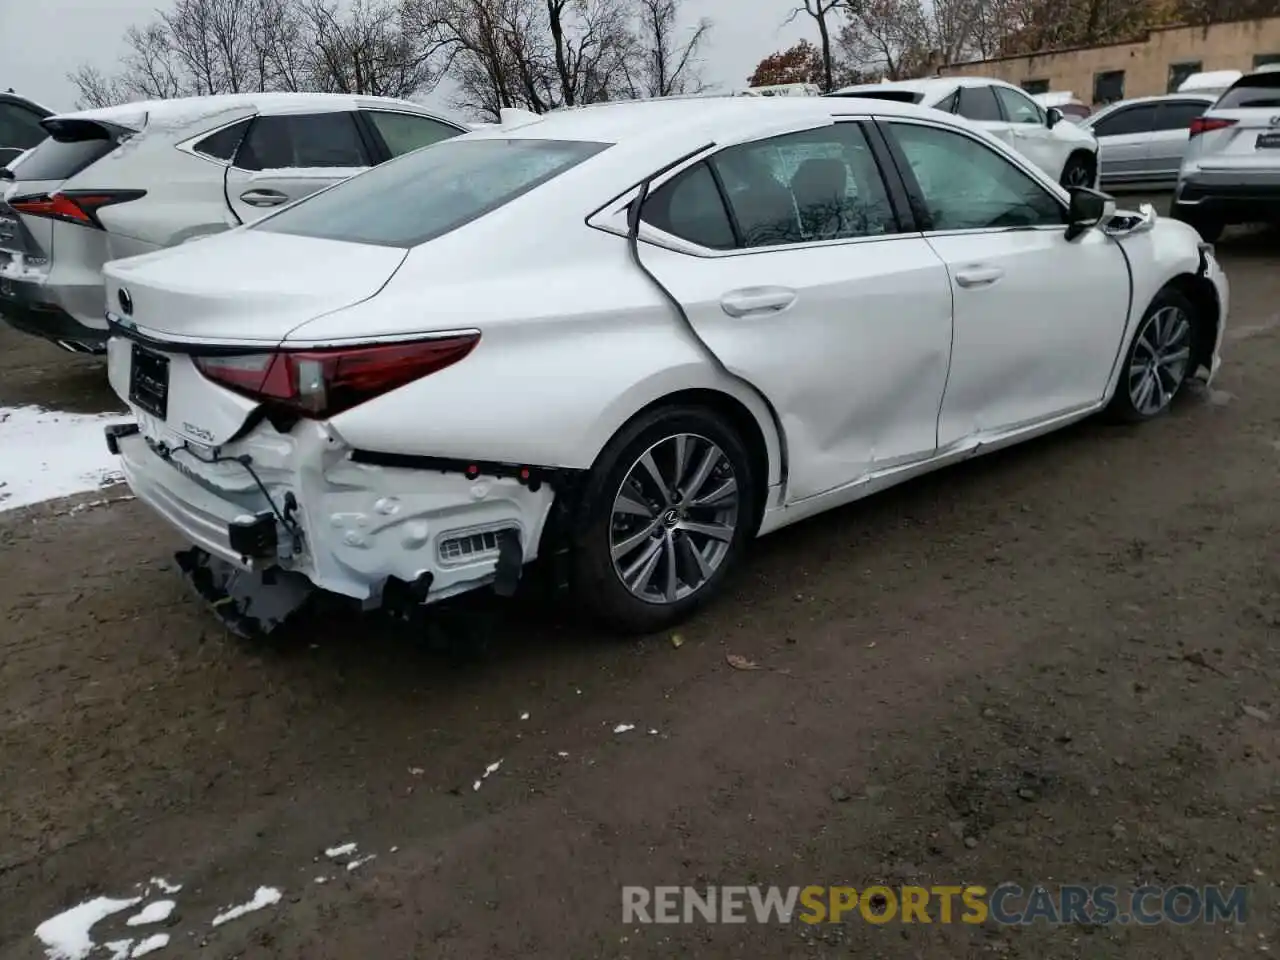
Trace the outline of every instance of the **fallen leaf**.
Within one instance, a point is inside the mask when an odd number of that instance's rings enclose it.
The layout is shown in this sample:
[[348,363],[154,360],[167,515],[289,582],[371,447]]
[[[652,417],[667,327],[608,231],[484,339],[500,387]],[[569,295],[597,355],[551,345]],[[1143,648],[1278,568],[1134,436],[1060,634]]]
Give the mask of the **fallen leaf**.
[[682,635],[678,633],[673,633],[670,638],[670,642],[673,648],[680,648],[684,643],[684,639]]
[[734,654],[727,654],[726,659],[727,664],[736,670],[749,671],[761,669],[759,665],[752,661],[740,655]]

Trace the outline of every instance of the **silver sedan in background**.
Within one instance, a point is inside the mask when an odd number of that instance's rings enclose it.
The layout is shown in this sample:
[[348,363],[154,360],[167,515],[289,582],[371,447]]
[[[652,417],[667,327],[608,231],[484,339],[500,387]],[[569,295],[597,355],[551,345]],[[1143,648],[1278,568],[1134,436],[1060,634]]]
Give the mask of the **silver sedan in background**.
[[1081,126],[1092,131],[1099,141],[1100,183],[1103,188],[1122,186],[1145,188],[1172,188],[1176,183],[1183,155],[1188,147],[1191,123],[1203,114],[1217,99],[1216,93],[1188,92],[1128,100],[1115,103],[1080,121]]

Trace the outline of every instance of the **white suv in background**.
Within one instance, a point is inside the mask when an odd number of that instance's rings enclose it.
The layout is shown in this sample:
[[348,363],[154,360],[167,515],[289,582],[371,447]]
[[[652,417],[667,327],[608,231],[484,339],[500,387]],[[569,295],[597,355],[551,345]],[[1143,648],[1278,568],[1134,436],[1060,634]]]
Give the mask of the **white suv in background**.
[[1045,108],[1018,87],[995,79],[967,77],[940,77],[926,79],[855,85],[835,91],[831,96],[882,99],[923,105],[961,116],[1012,146],[1065,187],[1096,187],[1099,169],[1097,140],[1091,133],[1070,122],[1063,122],[1065,115],[1056,107]]
[[406,101],[346,95],[265,93],[155,101],[47,117],[40,123],[50,136],[0,175],[0,314],[12,326],[76,352],[102,352],[107,335],[101,270],[105,262],[150,252],[231,229],[403,153],[467,132],[466,128]]

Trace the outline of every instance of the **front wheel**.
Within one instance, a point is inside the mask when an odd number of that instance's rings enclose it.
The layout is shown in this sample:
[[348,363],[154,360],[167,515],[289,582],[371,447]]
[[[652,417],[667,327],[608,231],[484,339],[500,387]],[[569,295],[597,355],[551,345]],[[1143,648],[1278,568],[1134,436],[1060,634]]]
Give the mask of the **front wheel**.
[[1075,187],[1093,187],[1096,175],[1096,159],[1086,154],[1077,153],[1072,155],[1064,168],[1060,182],[1062,186],[1069,190]]
[[657,632],[684,619],[717,593],[755,531],[757,483],[748,451],[734,426],[714,410],[698,407],[669,407],[650,412],[625,427],[603,452],[584,491],[574,552],[573,593],[601,625],[624,634]]
[[1155,298],[1142,318],[1125,359],[1115,393],[1107,409],[1110,419],[1127,423],[1136,423],[1151,419],[1165,412],[1192,372],[1192,351],[1200,318],[1194,304],[1176,289],[1165,288]]

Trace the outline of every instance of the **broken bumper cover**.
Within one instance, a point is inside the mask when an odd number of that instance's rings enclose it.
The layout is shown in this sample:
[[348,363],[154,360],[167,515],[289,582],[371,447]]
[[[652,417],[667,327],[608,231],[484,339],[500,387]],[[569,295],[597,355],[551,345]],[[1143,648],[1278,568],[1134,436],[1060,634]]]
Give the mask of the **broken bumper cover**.
[[[508,580],[535,556],[554,496],[551,486],[528,487],[516,478],[480,476],[353,462],[317,424],[301,424],[287,438],[262,426],[222,452],[215,464],[179,448],[172,451],[131,424],[107,429],[107,444],[120,457],[123,474],[133,492],[213,562],[189,553],[184,572],[211,569],[201,592],[212,603],[235,590],[224,567],[269,579],[282,573],[301,576],[314,587],[358,600],[368,609],[410,597],[417,603],[431,603],[493,582],[501,565]],[[248,457],[249,468],[235,458]]]

